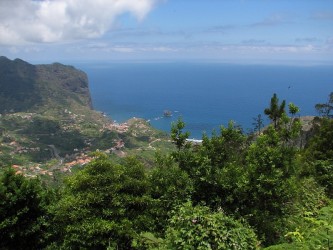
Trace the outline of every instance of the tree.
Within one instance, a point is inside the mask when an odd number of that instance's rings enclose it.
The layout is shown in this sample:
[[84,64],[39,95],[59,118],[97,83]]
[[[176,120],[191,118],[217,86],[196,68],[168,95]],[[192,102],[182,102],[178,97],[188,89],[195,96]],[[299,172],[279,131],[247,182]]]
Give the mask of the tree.
[[41,249],[44,245],[44,228],[45,223],[44,219],[46,214],[46,208],[43,197],[43,189],[38,179],[28,179],[21,175],[16,175],[13,169],[7,169],[0,178],[0,249]]
[[238,205],[237,200],[238,200],[237,193],[244,186],[244,176],[245,172],[242,163],[247,148],[246,137],[240,127],[235,126],[233,122],[229,122],[228,127],[220,127],[220,133],[213,132],[210,138],[204,134],[202,144],[195,147],[189,147],[172,154],[180,169],[184,171],[189,177],[193,185],[192,200],[194,204],[204,203],[214,209],[222,206],[228,211],[235,211]]
[[289,112],[292,116],[293,117],[295,117],[297,113],[301,112],[300,111],[299,107],[298,107],[294,104],[292,103],[290,103],[288,104]]
[[251,124],[254,125],[254,129],[255,133],[257,130],[259,135],[261,132],[261,130],[264,126],[263,120],[261,114],[258,114],[258,116],[252,119],[255,121]]
[[227,216],[222,211],[212,212],[207,206],[192,206],[191,202],[187,202],[174,211],[174,216],[170,219],[170,223],[166,232],[166,237],[164,243],[165,249],[196,249],[200,250],[213,249],[231,249],[235,250],[248,249],[255,249],[258,243],[254,231],[248,226]]
[[274,126],[274,128],[278,128],[279,122],[280,119],[285,112],[285,107],[286,103],[284,99],[281,104],[279,104],[279,100],[276,93],[274,93],[272,99],[271,97],[270,107],[265,109],[264,112],[271,120],[273,122]]
[[333,198],[333,161],[331,160],[325,160],[327,161],[321,160],[317,160],[312,163],[312,167],[314,168],[314,176],[317,182],[323,187],[324,187],[327,194],[330,198]]
[[240,160],[242,155],[245,150],[246,146],[245,141],[246,143],[246,137],[243,133],[242,129],[238,126],[235,126],[234,122],[230,121],[227,128],[222,126],[220,129],[220,134],[216,135],[215,131],[209,139],[206,135],[203,138],[202,148],[209,159],[212,165],[217,166],[223,167],[226,163],[231,162],[236,162]]
[[250,145],[247,155],[246,160],[248,175],[247,184],[244,190],[246,194],[241,202],[243,210],[240,213],[248,218],[250,225],[256,228],[259,235],[263,240],[265,244],[271,244],[276,242],[282,238],[288,227],[288,218],[293,212],[292,206],[287,205],[292,203],[297,195],[297,180],[296,155],[296,151],[291,147],[286,147],[282,142],[278,131],[271,126],[269,126],[265,133],[257,138],[256,142]]
[[312,160],[329,160],[333,161],[333,120],[331,119],[323,118],[320,123],[319,130],[310,140],[307,145],[305,154],[307,158],[311,159]]
[[326,190],[328,196],[333,197],[333,119],[323,118],[320,123],[319,129],[316,133],[310,140],[307,145],[304,153],[304,157],[312,169],[312,173],[319,184],[321,184]]
[[179,151],[186,146],[186,138],[187,140],[190,134],[189,133],[189,132],[182,133],[185,126],[185,123],[181,120],[183,119],[179,118],[176,123],[172,123],[171,130],[171,138],[173,142],[176,146],[178,150]]
[[285,236],[288,243],[283,243],[278,245],[274,245],[264,249],[267,250],[280,250],[291,249],[289,250],[298,249],[325,249],[329,250],[332,249],[333,235],[333,227],[332,223],[333,217],[333,205],[331,201],[329,205],[322,208],[314,213],[308,211],[302,214],[302,216],[297,220],[298,227],[293,231],[288,232]]
[[155,218],[155,228],[154,232],[158,235],[162,235],[167,225],[167,221],[170,217],[170,212],[174,207],[179,205],[185,202],[191,198],[194,188],[193,181],[185,171],[179,168],[179,166],[173,161],[172,157],[165,156],[159,155],[156,156],[156,166],[152,170],[149,176],[150,188],[150,194],[154,201],[151,211],[152,216]]
[[333,109],[333,92],[331,92],[329,96],[328,101],[325,103],[320,104],[316,104],[315,107],[318,113],[322,116],[329,118],[329,117],[332,118],[333,116],[331,113],[331,112]]
[[282,140],[285,144],[288,143],[293,142],[292,140],[297,138],[300,135],[302,126],[299,118],[296,117],[297,113],[299,113],[300,109],[294,104],[293,103],[289,103],[288,105],[290,117],[285,113],[283,113],[280,119],[279,128],[278,132]]
[[152,222],[148,213],[148,209],[151,205],[151,200],[148,194],[149,183],[143,165],[133,158],[126,159],[122,165],[112,163],[107,157],[102,155],[92,162],[81,171],[71,177],[67,180],[63,196],[59,201],[52,209],[55,234],[53,241],[54,248],[77,249],[105,249],[108,247],[123,249],[129,249],[133,238],[142,231],[146,231],[151,228]]

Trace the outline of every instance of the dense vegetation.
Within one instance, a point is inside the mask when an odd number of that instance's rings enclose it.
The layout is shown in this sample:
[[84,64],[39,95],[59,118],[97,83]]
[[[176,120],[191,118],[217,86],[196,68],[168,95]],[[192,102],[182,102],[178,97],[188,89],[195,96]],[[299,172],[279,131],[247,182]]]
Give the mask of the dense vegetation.
[[[305,147],[300,147],[297,142],[301,129],[301,122],[297,115],[299,108],[290,102],[287,113],[284,100],[281,104],[275,94],[265,112],[273,124],[251,135],[244,134],[241,128],[230,122],[227,127],[221,127],[220,131],[213,131],[211,136],[204,135],[202,144],[194,144],[187,141],[188,133],[184,132],[185,124],[181,119],[171,127],[171,138],[175,145],[173,152],[169,153],[161,152],[156,154],[155,161],[149,170],[139,158],[127,157],[116,162],[103,153],[95,153],[93,161],[75,174],[68,177],[60,188],[45,186],[39,179],[28,179],[9,169],[0,176],[0,249],[205,249],[333,249],[333,122],[330,111],[321,112],[325,116],[315,119],[310,138]],[[56,125],[50,123],[51,129],[57,129]],[[327,109],[327,105],[316,107]]]
[[33,65],[20,59],[11,60],[2,56],[0,58],[0,114],[18,112],[34,112],[39,111],[39,113],[46,112],[49,107],[56,106],[63,109],[71,109],[79,105],[91,108],[91,99],[88,86],[88,79],[85,73],[72,67],[56,63],[49,65]]

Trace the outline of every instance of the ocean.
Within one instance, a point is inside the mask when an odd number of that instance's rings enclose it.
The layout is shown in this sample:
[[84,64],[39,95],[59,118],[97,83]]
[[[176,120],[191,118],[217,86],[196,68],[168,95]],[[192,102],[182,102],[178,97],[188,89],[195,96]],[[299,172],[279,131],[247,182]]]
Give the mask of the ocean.
[[[75,65],[80,69],[84,70],[88,75],[94,109],[103,112],[116,122],[123,122],[133,117],[137,117],[145,119],[158,129],[170,132],[171,124],[180,117],[185,121],[186,125],[185,129],[191,133],[191,138],[201,138],[203,133],[210,135],[213,130],[218,130],[221,125],[225,126],[232,120],[243,128],[245,132],[253,128],[254,118],[260,114],[264,117],[263,110],[269,106],[271,96],[276,93],[281,101],[291,102],[300,107],[300,115],[316,115],[315,104],[327,102],[329,93],[333,91],[333,66],[314,66],[234,65],[214,63],[182,63],[94,63]],[[172,111],[172,117],[164,117],[164,110]],[[265,118],[265,126],[270,122]]]

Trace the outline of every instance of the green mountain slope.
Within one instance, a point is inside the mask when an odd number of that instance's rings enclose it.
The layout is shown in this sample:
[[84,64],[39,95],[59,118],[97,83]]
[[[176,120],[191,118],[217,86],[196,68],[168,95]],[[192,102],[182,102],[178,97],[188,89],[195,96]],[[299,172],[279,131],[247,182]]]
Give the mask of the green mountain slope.
[[87,74],[71,66],[67,66],[57,63],[49,65],[32,65],[19,59],[11,61],[5,57],[0,57],[0,113],[17,112],[31,112],[50,107],[50,105],[54,108],[68,107],[82,105],[91,108],[91,99],[89,91]]
[[23,61],[19,59],[12,61],[4,57],[0,57],[0,113],[9,112],[30,110],[35,106],[41,104],[42,100],[42,97],[38,90],[38,85],[36,81],[37,75],[36,71],[36,67]]
[[90,95],[87,74],[73,67],[56,63],[48,65],[32,65],[19,59],[11,60],[0,56],[0,166],[12,165],[19,165],[18,169],[25,174],[31,173],[36,174],[36,165],[46,171],[60,170],[69,171],[72,166],[79,165],[86,161],[90,152],[97,150],[103,151],[116,157],[134,154],[150,159],[155,151],[166,146],[170,148],[171,144],[165,134],[152,128],[148,123],[141,119],[133,119],[124,124],[115,124],[101,113],[92,109],[92,103]]

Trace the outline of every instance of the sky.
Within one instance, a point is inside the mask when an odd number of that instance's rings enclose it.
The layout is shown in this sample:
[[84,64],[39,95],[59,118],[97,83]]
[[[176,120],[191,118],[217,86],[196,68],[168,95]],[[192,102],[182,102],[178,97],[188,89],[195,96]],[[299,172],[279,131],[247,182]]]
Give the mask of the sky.
[[229,63],[292,64],[324,64],[333,65],[333,0],[0,0],[0,54],[11,59],[19,58],[32,62],[50,63],[54,62],[137,61],[197,61],[205,61]]

